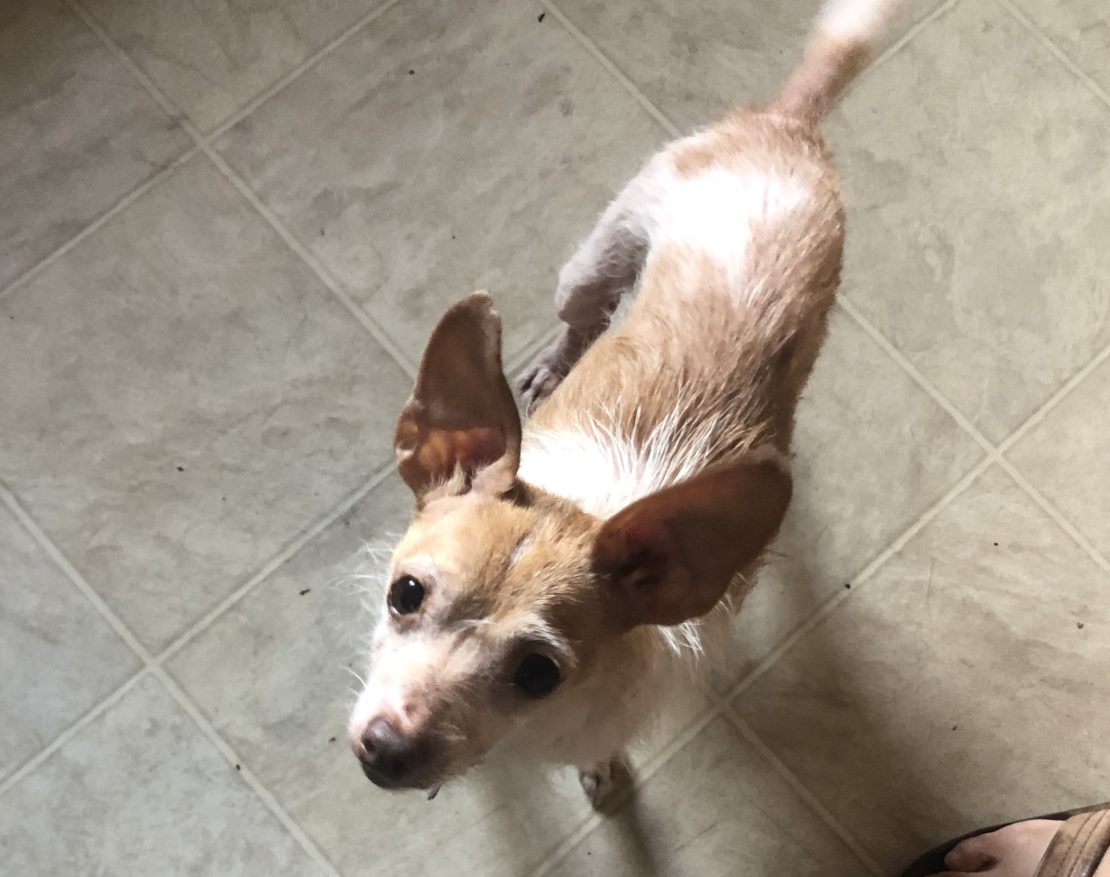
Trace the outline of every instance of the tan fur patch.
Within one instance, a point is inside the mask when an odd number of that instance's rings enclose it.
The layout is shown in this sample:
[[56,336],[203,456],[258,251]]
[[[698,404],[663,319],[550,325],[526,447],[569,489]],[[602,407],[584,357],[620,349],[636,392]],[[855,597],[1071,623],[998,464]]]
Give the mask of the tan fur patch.
[[814,124],[827,114],[844,90],[871,61],[871,48],[864,43],[818,38],[808,48],[804,60],[787,82],[773,107],[774,111],[803,118]]

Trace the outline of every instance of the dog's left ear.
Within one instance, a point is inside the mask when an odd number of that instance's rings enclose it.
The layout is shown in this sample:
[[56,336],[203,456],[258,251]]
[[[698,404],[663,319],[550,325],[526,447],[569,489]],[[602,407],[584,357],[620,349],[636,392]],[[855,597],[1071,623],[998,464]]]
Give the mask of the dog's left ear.
[[777,460],[742,462],[715,469],[636,501],[604,523],[593,547],[593,567],[599,575],[617,626],[624,630],[641,624],[674,625],[709,612],[723,597],[733,576],[758,558],[779,529],[791,497],[793,480]]
[[457,493],[471,489],[502,493],[513,487],[519,462],[521,435],[520,418],[501,364],[501,323],[486,292],[475,292],[448,310],[433,332],[423,356],[415,388],[399,419],[394,440],[399,472],[421,505],[435,489]]

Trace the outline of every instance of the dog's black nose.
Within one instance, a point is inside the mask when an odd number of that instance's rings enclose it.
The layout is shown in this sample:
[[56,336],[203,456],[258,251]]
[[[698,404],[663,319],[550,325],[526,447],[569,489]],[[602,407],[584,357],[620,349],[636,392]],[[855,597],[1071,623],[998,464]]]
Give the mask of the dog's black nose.
[[404,735],[383,716],[375,719],[368,725],[361,738],[363,750],[360,755],[363,772],[375,784],[388,787],[400,784],[413,766],[414,747],[412,741]]

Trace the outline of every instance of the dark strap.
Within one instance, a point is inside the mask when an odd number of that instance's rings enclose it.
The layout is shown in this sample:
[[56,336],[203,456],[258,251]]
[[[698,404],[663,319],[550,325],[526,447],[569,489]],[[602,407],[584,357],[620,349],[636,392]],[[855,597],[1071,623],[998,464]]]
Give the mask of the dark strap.
[[1036,872],[1035,877],[1092,877],[1110,847],[1110,809],[1073,815],[1063,823],[1050,843]]

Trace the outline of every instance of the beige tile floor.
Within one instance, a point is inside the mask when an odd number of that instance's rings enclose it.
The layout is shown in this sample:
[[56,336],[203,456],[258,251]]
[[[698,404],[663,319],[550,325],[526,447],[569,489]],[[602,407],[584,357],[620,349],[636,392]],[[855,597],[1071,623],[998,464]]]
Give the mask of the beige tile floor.
[[921,847],[977,824],[1110,797],[1110,103],[1110,12],[1102,0],[919,0],[896,23],[901,38],[827,125],[844,171],[851,232],[842,303],[800,417],[797,497],[775,559],[736,625],[736,654],[703,691],[692,691],[637,751],[638,795],[614,820],[591,816],[572,776],[491,770],[445,789],[435,802],[379,792],[362,779],[342,740],[353,655],[370,621],[351,582],[364,544],[402,528],[409,499],[389,470],[389,436],[426,334],[443,305],[475,286],[492,288],[506,319],[507,360],[518,367],[554,328],[550,294],[557,267],[612,192],[658,144],[739,100],[764,98],[795,60],[817,0],[350,0],[175,3],[134,0],[9,0],[0,4],[0,741],[0,871],[5,875],[787,875],[889,875]]

